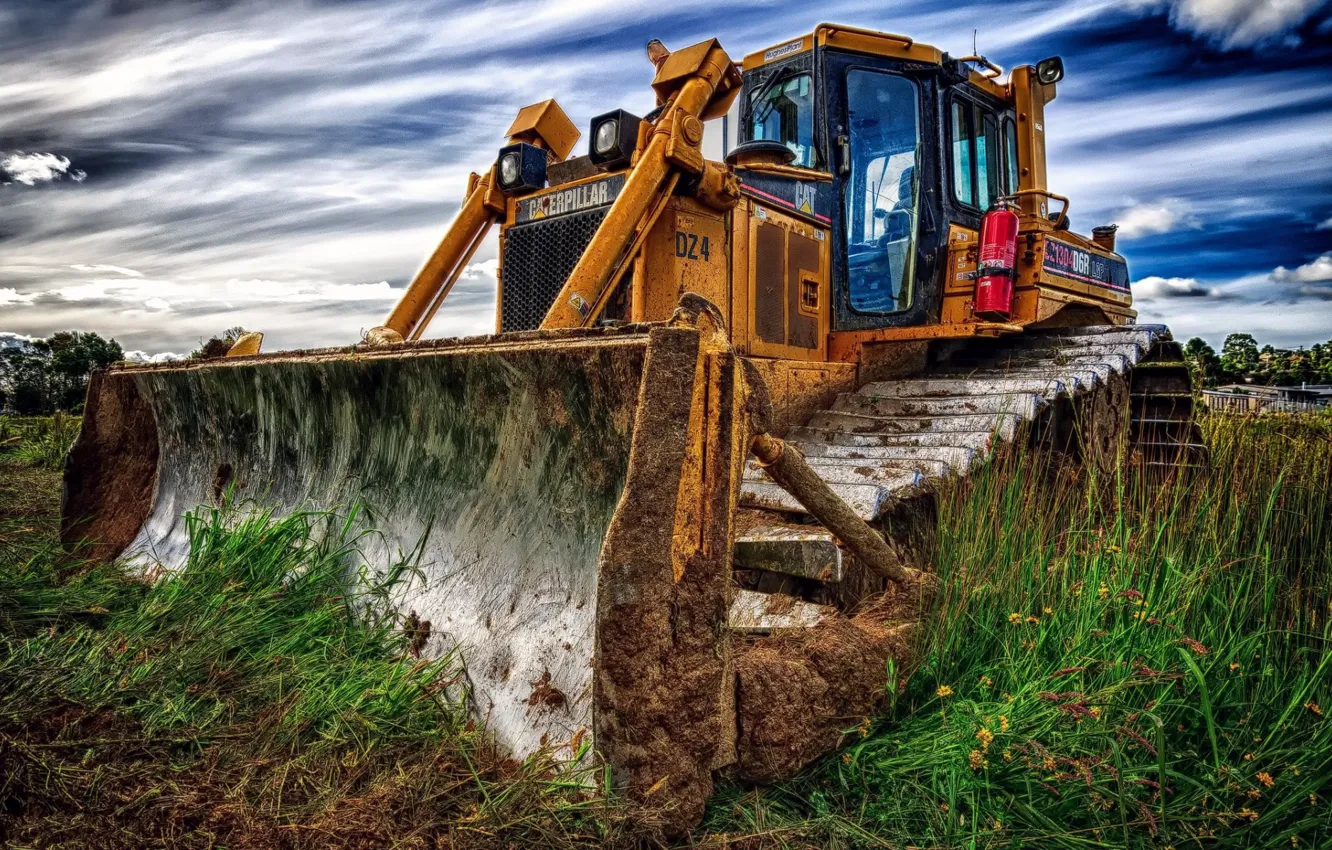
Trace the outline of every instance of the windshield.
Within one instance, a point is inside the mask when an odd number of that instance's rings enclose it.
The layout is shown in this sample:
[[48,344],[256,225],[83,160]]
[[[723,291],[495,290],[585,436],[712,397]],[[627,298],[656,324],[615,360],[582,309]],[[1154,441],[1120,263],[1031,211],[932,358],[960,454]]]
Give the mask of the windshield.
[[845,186],[846,232],[848,247],[848,293],[851,308],[857,312],[880,313],[903,311],[911,305],[919,187],[917,168],[920,141],[916,87],[910,80],[891,74],[857,69],[847,72],[847,88],[851,170]]
[[755,92],[751,105],[752,140],[778,141],[795,152],[794,164],[808,168],[813,167],[813,141],[814,111],[812,76],[806,72],[781,78]]

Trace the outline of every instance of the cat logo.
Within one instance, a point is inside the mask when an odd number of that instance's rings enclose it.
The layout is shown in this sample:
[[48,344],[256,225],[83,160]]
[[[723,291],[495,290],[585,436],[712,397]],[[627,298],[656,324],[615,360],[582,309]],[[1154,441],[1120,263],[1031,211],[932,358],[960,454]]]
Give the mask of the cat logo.
[[798,181],[794,183],[795,202],[795,206],[798,211],[807,215],[813,215],[816,188],[814,183],[806,183]]

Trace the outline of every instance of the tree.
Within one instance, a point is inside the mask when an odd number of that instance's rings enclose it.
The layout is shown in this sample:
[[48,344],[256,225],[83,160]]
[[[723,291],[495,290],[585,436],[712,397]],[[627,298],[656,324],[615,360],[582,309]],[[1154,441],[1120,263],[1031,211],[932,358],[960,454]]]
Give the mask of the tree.
[[5,405],[24,415],[48,414],[58,410],[78,412],[82,409],[90,374],[123,358],[123,349],[114,339],[108,340],[93,332],[59,332],[48,338],[5,349],[0,355],[0,395]]
[[205,341],[201,341],[200,348],[193,351],[189,354],[189,359],[212,359],[224,356],[241,336],[247,332],[242,326],[235,326],[224,331],[221,336],[214,336]]
[[1259,348],[1252,334],[1242,333],[1228,335],[1224,342],[1221,357],[1221,365],[1225,371],[1237,376],[1243,376],[1256,371],[1259,364]]
[[52,400],[56,408],[69,411],[81,410],[86,394],[89,376],[93,371],[105,368],[124,358],[123,348],[113,339],[107,340],[93,332],[58,332],[46,340],[51,356],[50,363]]
[[1216,354],[1214,349],[1202,338],[1194,337],[1187,342],[1184,348],[1185,359],[1191,363],[1196,373],[1209,385],[1215,385],[1222,373],[1221,360]]

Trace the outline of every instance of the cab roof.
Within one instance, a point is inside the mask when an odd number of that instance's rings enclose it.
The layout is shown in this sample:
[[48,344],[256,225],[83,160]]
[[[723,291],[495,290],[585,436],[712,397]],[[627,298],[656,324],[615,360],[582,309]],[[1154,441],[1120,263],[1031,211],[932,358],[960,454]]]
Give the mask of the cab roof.
[[[854,52],[938,65],[943,65],[946,54],[934,46],[917,42],[908,36],[843,25],[823,23],[817,26],[812,32],[745,55],[741,65],[743,71],[749,71],[786,58],[813,50],[815,45]],[[1008,86],[972,68],[970,72],[970,82],[998,98],[1009,99]]]

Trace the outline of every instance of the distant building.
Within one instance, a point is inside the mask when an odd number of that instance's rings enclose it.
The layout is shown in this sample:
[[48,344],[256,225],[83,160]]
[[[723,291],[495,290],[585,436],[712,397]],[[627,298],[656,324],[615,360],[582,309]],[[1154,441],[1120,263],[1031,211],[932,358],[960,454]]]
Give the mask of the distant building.
[[1242,414],[1265,412],[1305,412],[1327,409],[1332,405],[1332,385],[1268,386],[1233,384],[1203,390],[1203,401],[1211,411]]

